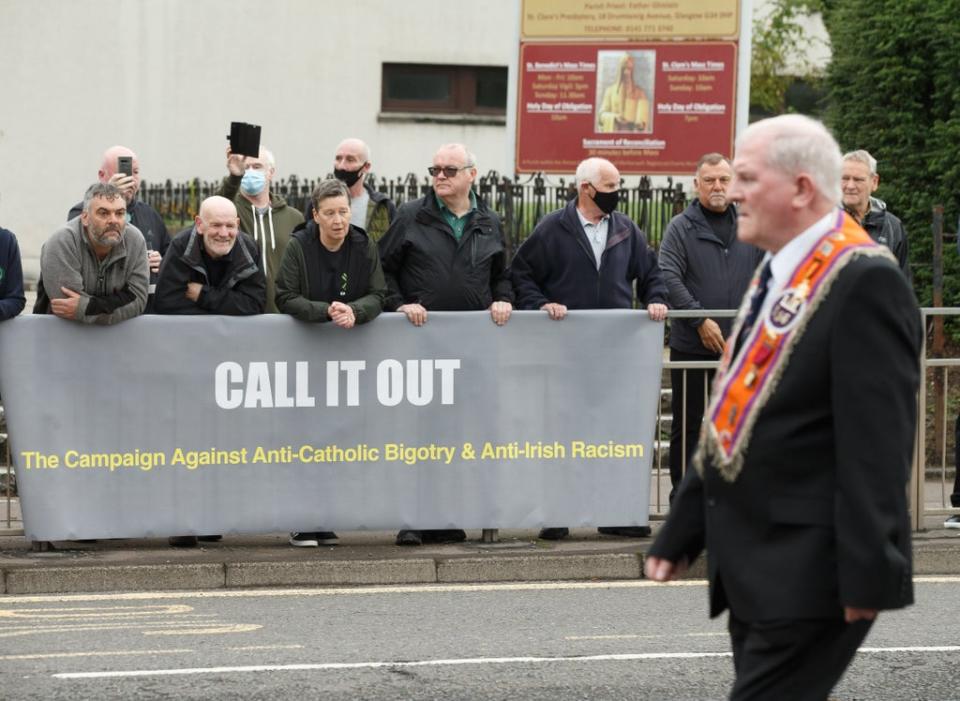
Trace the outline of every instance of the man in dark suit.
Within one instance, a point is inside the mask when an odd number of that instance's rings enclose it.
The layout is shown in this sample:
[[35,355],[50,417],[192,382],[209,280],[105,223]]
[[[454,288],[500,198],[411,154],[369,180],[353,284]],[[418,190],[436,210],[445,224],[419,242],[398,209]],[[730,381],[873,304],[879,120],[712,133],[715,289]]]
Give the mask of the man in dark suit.
[[753,123],[738,140],[730,198],[739,204],[738,237],[767,251],[764,265],[751,284],[723,357],[694,462],[681,484],[669,517],[644,562],[646,576],[663,582],[677,576],[706,547],[712,617],[727,609],[736,677],[731,699],[826,699],[880,611],[912,604],[910,532],[906,495],[917,415],[921,327],[914,297],[890,252],[876,243],[839,207],[841,155],[836,143],[820,122],[794,114]]

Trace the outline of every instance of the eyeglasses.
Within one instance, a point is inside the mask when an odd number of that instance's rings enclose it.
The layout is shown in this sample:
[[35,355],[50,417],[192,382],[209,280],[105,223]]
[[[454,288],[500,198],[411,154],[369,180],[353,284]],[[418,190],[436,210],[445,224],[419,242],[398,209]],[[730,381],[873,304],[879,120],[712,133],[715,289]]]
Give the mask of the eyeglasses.
[[446,178],[452,178],[456,176],[458,172],[474,167],[473,166],[467,165],[462,167],[448,166],[432,166],[427,169],[430,176],[435,177],[439,175],[441,171]]

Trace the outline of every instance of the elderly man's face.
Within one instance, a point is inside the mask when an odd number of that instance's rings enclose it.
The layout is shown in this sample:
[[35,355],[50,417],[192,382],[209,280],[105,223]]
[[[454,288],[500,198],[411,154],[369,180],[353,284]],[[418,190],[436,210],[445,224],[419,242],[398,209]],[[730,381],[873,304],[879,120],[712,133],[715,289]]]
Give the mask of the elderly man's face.
[[842,173],[842,199],[845,206],[856,211],[866,211],[870,195],[877,189],[879,179],[877,175],[871,174],[867,165],[861,162],[847,159],[843,164]]
[[791,228],[791,202],[797,191],[797,180],[778,169],[769,166],[766,161],[767,148],[772,138],[767,134],[760,134],[739,145],[733,164],[734,178],[728,192],[728,200],[738,203],[738,215],[737,230],[739,239],[765,250],[775,250],[783,233]]
[[713,165],[705,163],[701,166],[694,180],[694,185],[700,202],[703,207],[715,212],[724,212],[728,206],[727,194],[732,178],[732,167],[725,161],[721,161]]
[[197,232],[202,236],[203,246],[208,255],[213,258],[219,258],[228,254],[232,249],[238,234],[239,221],[235,209],[225,206],[213,206],[201,213],[196,220]]
[[117,245],[122,240],[122,233],[126,224],[126,201],[118,196],[113,198],[95,197],[91,200],[88,210],[81,213],[81,221],[87,231],[91,242],[97,246],[111,248]]
[[[459,199],[468,195],[474,181],[477,172],[475,167],[466,167],[466,155],[460,148],[445,148],[440,150],[434,155],[432,163],[434,168],[440,168],[432,178],[435,192],[443,199]],[[446,175],[442,169],[451,167],[457,169],[456,173],[451,176]]]
[[340,169],[352,172],[356,172],[366,164],[363,154],[363,150],[358,143],[350,142],[345,142],[339,146],[335,154],[334,165],[334,169]]

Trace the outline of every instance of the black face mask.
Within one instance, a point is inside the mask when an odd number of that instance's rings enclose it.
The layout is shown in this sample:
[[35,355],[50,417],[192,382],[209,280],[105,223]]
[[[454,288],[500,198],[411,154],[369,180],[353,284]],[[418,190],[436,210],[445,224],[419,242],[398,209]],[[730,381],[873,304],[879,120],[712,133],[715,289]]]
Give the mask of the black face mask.
[[334,168],[334,177],[344,183],[348,188],[353,186],[361,177],[363,169],[366,164],[365,163],[355,171],[349,171],[344,169]]
[[608,192],[604,192],[598,191],[594,186],[595,194],[592,198],[599,209],[605,214],[609,215],[616,209],[619,199],[619,190]]

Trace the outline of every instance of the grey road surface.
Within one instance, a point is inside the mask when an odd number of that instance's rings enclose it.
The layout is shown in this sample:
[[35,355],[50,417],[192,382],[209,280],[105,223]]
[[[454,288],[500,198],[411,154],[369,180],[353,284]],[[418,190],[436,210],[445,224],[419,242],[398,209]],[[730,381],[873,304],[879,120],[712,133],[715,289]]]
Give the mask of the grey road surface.
[[[706,587],[701,581],[670,586],[633,582],[483,585],[12,597],[0,597],[0,697],[7,699],[444,699],[565,700],[582,699],[725,699],[733,675],[724,619],[709,620],[706,615]],[[834,696],[838,699],[943,700],[960,698],[960,647],[957,636],[960,613],[960,577],[919,578],[915,608],[883,614]]]

